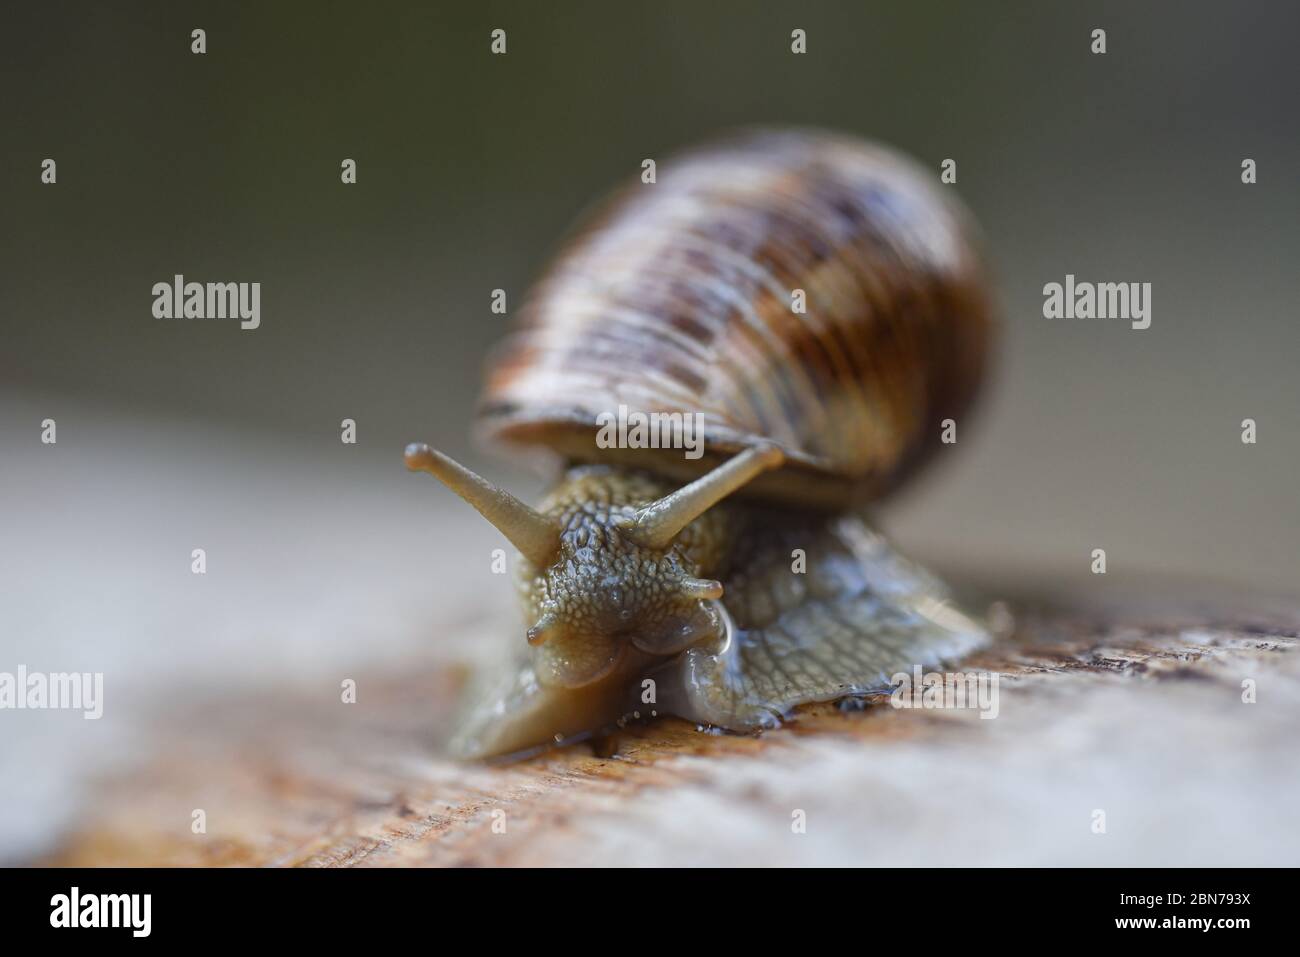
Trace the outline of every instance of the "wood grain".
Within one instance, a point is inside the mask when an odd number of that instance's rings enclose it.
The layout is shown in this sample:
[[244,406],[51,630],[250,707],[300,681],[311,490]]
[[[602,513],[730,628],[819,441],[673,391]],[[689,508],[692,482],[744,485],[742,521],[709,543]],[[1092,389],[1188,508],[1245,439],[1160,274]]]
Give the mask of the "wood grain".
[[[436,744],[464,675],[447,666],[360,677],[357,704],[339,703],[337,689],[282,687],[229,700],[161,704],[145,757],[99,783],[60,849],[43,863],[89,865],[388,866],[734,864],[1294,864],[1300,854],[1300,832],[1292,818],[1300,783],[1294,733],[1300,713],[1299,615],[1187,601],[1110,609],[1017,607],[1015,632],[961,670],[986,669],[1000,674],[999,717],[985,721],[972,711],[898,711],[881,698],[855,710],[830,705],[806,709],[782,729],[754,737],[702,733],[678,720],[657,720],[628,730],[602,746],[583,745],[499,766],[458,764],[439,755]],[[193,809],[206,812],[207,833],[191,833]],[[1244,679],[1255,682],[1257,703],[1242,702]],[[792,833],[794,812],[806,815],[806,833]],[[1095,811],[1106,813],[1106,833],[1094,833]]]

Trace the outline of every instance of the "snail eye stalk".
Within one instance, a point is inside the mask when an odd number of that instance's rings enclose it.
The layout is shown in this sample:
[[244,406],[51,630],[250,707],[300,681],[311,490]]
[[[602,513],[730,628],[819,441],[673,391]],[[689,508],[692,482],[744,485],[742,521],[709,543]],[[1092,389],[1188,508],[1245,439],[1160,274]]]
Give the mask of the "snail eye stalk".
[[784,460],[784,454],[776,446],[766,445],[745,450],[699,479],[671,494],[638,510],[634,516],[616,523],[619,531],[632,541],[645,547],[663,550],[684,528],[714,505],[765,471],[779,467]]
[[423,443],[412,443],[405,449],[405,462],[409,470],[427,472],[435,477],[477,510],[486,520],[496,528],[536,567],[545,567],[554,559],[559,547],[560,529],[553,521],[444,454]]

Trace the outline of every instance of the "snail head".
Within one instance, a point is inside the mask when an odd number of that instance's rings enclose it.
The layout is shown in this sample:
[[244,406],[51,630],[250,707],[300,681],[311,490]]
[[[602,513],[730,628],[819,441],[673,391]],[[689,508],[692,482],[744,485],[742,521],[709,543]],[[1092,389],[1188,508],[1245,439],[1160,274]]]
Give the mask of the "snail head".
[[513,543],[525,559],[520,568],[520,589],[531,624],[526,633],[535,672],[542,685],[575,688],[598,682],[627,662],[665,657],[726,636],[726,618],[717,602],[723,591],[722,583],[703,577],[678,536],[717,503],[763,471],[780,465],[783,453],[771,446],[746,450],[687,486],[649,503],[627,504],[632,484],[624,473],[608,470],[589,472],[553,493],[546,511],[535,510],[446,456],[420,443],[406,448],[407,467],[432,473],[473,506]]

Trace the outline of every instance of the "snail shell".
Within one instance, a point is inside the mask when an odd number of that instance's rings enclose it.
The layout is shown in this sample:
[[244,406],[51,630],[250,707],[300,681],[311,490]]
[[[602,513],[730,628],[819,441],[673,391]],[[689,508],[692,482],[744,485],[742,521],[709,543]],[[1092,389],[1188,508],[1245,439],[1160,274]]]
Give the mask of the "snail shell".
[[[454,746],[468,756],[509,754],[576,739],[633,718],[670,714],[733,731],[769,727],[798,705],[883,690],[894,673],[955,658],[987,640],[986,629],[954,608],[942,583],[897,555],[869,526],[859,508],[897,486],[934,448],[944,419],[959,417],[975,393],[990,345],[990,294],[969,218],[933,176],[883,148],[842,136],[801,130],[746,133],[663,164],[655,184],[633,184],[590,219],[545,273],[488,369],[479,425],[491,441],[557,453],[568,470],[535,510],[424,444],[407,448],[408,467],[431,472],[475,507],[518,547],[518,593],[530,626],[500,675],[473,698]],[[703,418],[705,446],[697,459],[679,449],[606,447],[597,441],[601,420],[622,408]]]
[[[759,131],[692,152],[661,167],[656,184],[633,183],[590,219],[555,260],[522,310],[519,327],[490,362],[480,423],[490,441],[552,449],[570,460],[632,465],[678,480],[696,479],[722,459],[759,442],[776,443],[785,454],[785,467],[756,478],[743,494],[805,507],[836,508],[877,497],[892,488],[933,449],[944,418],[958,418],[973,395],[989,350],[990,316],[988,288],[969,218],[933,176],[885,149],[842,136],[794,131]],[[593,440],[598,417],[623,405],[635,410],[702,415],[708,455],[692,461],[677,452],[600,448]],[[806,312],[792,310],[796,289],[804,292]]]

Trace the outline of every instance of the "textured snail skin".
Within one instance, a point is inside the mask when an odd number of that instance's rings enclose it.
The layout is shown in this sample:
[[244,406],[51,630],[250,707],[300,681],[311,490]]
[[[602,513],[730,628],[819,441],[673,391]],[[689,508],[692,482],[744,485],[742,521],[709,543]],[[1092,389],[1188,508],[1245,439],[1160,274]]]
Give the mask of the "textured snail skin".
[[[685,528],[665,551],[648,550],[623,540],[612,522],[675,488],[646,473],[590,465],[571,470],[540,506],[564,528],[559,556],[551,567],[540,571],[521,559],[517,583],[528,620],[538,619],[549,602],[562,626],[543,646],[529,649],[473,694],[452,748],[466,758],[521,754],[545,745],[572,742],[632,719],[669,713],[707,726],[738,731],[772,727],[799,705],[886,690],[894,672],[956,659],[988,641],[984,628],[954,608],[942,584],[900,557],[860,519],[724,501]],[[720,577],[725,583],[721,600],[682,601],[673,586],[683,575]],[[793,573],[791,557],[797,548],[807,556],[806,573]],[[556,680],[570,671],[577,681]],[[655,692],[647,702],[647,680]]]
[[727,513],[714,509],[686,528],[667,550],[659,551],[631,543],[612,524],[674,490],[646,474],[617,471],[603,466],[575,469],[540,505],[542,513],[555,517],[561,530],[559,557],[551,567],[539,570],[521,562],[520,588],[528,622],[550,617],[556,624],[554,637],[532,650],[533,667],[543,684],[570,687],[586,685],[614,670],[627,650],[633,647],[650,655],[673,655],[723,633],[722,620],[711,604],[684,596],[677,583],[689,578],[712,577],[725,555]]
[[727,635],[724,614],[717,603],[685,597],[678,584],[684,579],[713,574],[729,559],[737,518],[733,510],[717,507],[686,527],[666,550],[649,549],[627,540],[613,524],[675,489],[649,474],[595,465],[572,469],[538,507],[561,528],[559,553],[549,567],[540,570],[521,558],[516,581],[527,621],[553,621],[549,636],[507,667],[504,684],[479,695],[463,726],[455,749],[472,757],[506,753],[553,741],[567,740],[614,724],[623,714],[628,689],[650,675],[655,668],[693,646],[722,647]]
[[[605,205],[574,236],[544,275],[488,369],[479,426],[490,441],[555,452],[570,468],[532,518],[510,505],[522,524],[559,530],[555,557],[519,563],[518,588],[530,630],[500,674],[473,698],[453,747],[469,757],[514,754],[615,727],[627,719],[670,713],[712,727],[743,731],[772,726],[801,704],[883,690],[895,673],[956,659],[988,640],[984,628],[954,608],[942,584],[901,558],[871,529],[860,509],[893,489],[933,452],[945,420],[964,413],[982,375],[991,336],[989,287],[969,217],[933,174],[884,149],[852,138],[808,131],[758,131],[663,162],[655,185],[636,183]],[[635,511],[714,471],[738,454],[771,460],[669,540],[638,532]],[[622,405],[639,412],[702,414],[706,445],[698,460],[675,450],[598,447],[598,423]],[[806,312],[792,308],[799,290],[806,295]]]

